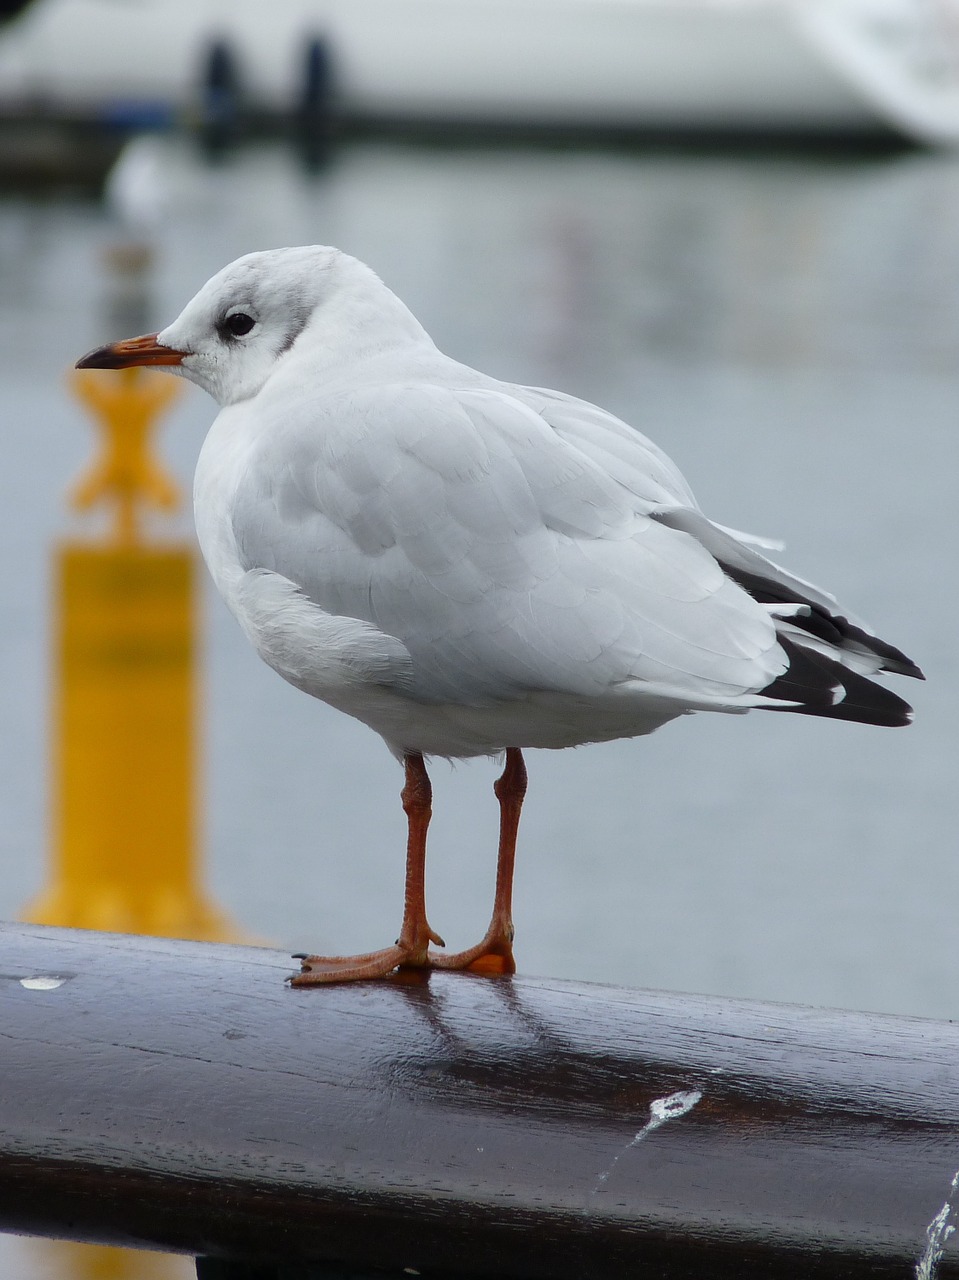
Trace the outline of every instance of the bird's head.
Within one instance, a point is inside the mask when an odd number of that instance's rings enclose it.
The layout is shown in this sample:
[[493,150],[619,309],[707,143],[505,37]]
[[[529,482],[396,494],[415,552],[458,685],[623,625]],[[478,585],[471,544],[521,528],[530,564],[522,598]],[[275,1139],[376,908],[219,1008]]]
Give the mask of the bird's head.
[[370,269],[336,249],[319,245],[254,252],[234,261],[209,280],[172,323],[159,332],[113,343],[94,350],[77,362],[77,368],[119,369],[136,365],[163,367],[196,383],[222,405],[233,404],[256,395],[276,369],[278,360],[291,350],[307,329],[315,330],[318,349],[328,340],[341,340],[357,296],[379,290],[390,295]]

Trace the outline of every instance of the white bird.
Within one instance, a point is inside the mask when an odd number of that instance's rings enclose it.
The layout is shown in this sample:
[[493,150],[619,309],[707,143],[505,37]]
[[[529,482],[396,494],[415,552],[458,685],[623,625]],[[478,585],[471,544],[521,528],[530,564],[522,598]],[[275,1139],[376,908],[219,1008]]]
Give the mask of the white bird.
[[[414,316],[368,267],[334,248],[315,246],[249,253],[215,275],[164,331],[98,348],[78,362],[79,367],[164,366],[201,386],[221,405],[197,462],[194,497],[198,539],[213,580],[259,655],[288,682],[370,725],[406,767],[402,799],[409,825],[404,916],[398,942],[378,952],[346,957],[304,956],[296,985],[384,976],[399,967],[457,968],[489,973],[513,973],[511,892],[515,839],[527,781],[522,748],[558,748],[647,734],[673,718],[695,711],[785,710],[888,726],[908,723],[909,705],[870,678],[879,671],[922,677],[915,663],[840,609],[834,598],[766,559],[761,541],[717,525],[703,515],[678,469],[653,442],[608,412],[567,394],[501,382],[441,354]],[[497,756],[505,751],[505,769],[494,788],[502,814],[494,908],[488,932],[478,945],[455,955],[434,952],[443,943],[427,922],[423,874],[432,795],[423,757]]]

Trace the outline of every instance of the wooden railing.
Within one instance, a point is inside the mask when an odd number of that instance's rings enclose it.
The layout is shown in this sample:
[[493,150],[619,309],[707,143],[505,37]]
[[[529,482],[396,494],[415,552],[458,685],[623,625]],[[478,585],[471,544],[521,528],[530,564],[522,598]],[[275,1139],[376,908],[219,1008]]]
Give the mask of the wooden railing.
[[487,979],[453,974],[302,991],[283,984],[292,962],[274,951],[10,925],[0,927],[0,1230],[184,1252],[202,1257],[198,1272],[209,1280],[294,1280],[347,1274],[617,1279],[883,1277],[935,1280],[959,1276],[959,1026],[943,1023],[520,978]]

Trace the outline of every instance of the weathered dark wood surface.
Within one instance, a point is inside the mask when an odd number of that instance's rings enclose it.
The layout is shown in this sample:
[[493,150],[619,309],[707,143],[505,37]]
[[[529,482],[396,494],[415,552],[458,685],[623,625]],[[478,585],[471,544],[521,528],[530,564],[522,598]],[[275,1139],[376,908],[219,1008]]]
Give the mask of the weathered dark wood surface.
[[284,1258],[505,1277],[804,1277],[959,1277],[959,1237],[947,1231],[959,1216],[959,1027],[947,1024],[535,980],[436,974],[428,979],[293,991],[282,982],[292,962],[269,950],[129,938],[6,925],[0,928],[0,1229],[257,1260]]

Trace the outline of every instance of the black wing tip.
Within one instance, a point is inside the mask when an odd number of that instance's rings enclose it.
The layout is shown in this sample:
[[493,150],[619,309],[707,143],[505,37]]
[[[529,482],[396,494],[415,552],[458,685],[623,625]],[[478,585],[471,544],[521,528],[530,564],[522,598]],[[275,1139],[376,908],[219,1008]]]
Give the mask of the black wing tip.
[[868,725],[878,727],[906,727],[913,723],[914,715],[913,708],[904,702],[901,711],[893,711],[882,713],[838,704],[841,709],[829,711],[811,706],[799,705],[764,708],[775,711],[791,711],[801,714]]
[[901,650],[857,628],[850,627],[850,636],[855,632],[855,637],[866,651],[874,654],[882,659],[881,671],[913,678],[924,681],[926,677],[920,667]]
[[788,669],[761,692],[766,696],[792,705],[768,708],[886,727],[903,727],[913,722],[913,708],[900,697],[883,686],[817,651],[808,649],[781,635],[778,640],[789,660]]
[[720,565],[726,574],[760,603],[805,605],[809,611],[807,615],[797,615],[790,619],[793,626],[839,650],[858,651],[872,655],[880,660],[879,670],[922,680],[926,678],[920,667],[901,650],[838,613],[833,613],[800,592],[793,591],[772,579],[720,560]]

